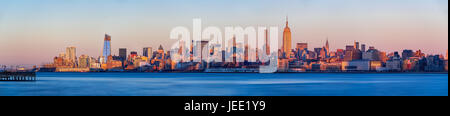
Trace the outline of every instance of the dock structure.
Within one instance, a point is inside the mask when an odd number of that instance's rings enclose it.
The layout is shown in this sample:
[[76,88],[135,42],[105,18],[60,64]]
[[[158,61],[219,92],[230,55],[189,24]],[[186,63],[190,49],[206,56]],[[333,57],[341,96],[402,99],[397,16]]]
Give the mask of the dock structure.
[[0,81],[35,81],[37,80],[36,75],[36,73],[34,72],[0,72]]

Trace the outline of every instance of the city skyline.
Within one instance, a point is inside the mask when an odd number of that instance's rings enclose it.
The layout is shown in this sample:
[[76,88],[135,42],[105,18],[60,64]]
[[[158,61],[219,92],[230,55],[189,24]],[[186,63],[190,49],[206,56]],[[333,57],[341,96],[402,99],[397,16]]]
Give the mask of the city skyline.
[[[351,4],[352,8],[358,9],[363,11],[354,12],[349,9],[337,7],[329,3],[321,4],[322,0],[317,1],[300,0],[291,2],[303,6],[298,8],[289,5],[284,8],[276,8],[272,11],[263,10],[273,1],[246,1],[234,6],[235,10],[227,11],[217,10],[224,13],[210,12],[205,11],[196,13],[178,16],[179,12],[175,11],[168,11],[161,13],[156,13],[144,8],[136,3],[148,4],[152,1],[123,1],[109,2],[102,6],[112,5],[118,7],[123,6],[121,16],[131,12],[135,15],[127,15],[119,19],[120,15],[110,15],[112,11],[105,9],[94,9],[92,5],[98,5],[99,0],[91,3],[84,3],[87,1],[64,1],[46,5],[44,0],[43,4],[38,4],[32,8],[41,10],[33,11],[26,9],[18,11],[11,7],[13,3],[21,8],[34,2],[24,3],[12,1],[0,1],[6,7],[0,7],[0,26],[0,59],[0,64],[35,64],[39,65],[44,62],[51,62],[49,59],[64,51],[67,46],[76,46],[79,55],[84,54],[91,56],[101,56],[103,42],[102,37],[104,33],[112,34],[113,38],[111,45],[111,55],[119,55],[118,48],[126,48],[130,51],[141,53],[144,47],[151,47],[155,48],[162,44],[165,48],[170,46],[174,41],[168,39],[170,30],[177,26],[191,26],[191,19],[195,16],[204,17],[204,26],[216,25],[220,26],[235,25],[251,26],[258,25],[272,25],[279,26],[282,30],[285,21],[284,17],[289,14],[289,26],[292,30],[292,47],[297,43],[308,43],[309,49],[322,47],[328,38],[331,51],[353,44],[355,40],[370,46],[375,46],[381,51],[392,52],[406,49],[419,50],[431,54],[444,54],[448,48],[448,1],[443,0],[416,0],[409,3],[382,1],[368,8],[354,7],[359,5],[367,5],[372,2],[357,2],[353,0],[344,0],[342,4]],[[62,7],[72,2],[77,8],[61,9],[74,14],[66,18],[82,19],[78,22],[72,19],[64,22],[66,14],[49,10]],[[252,2],[256,3],[253,10],[246,10],[236,15],[245,17],[231,17],[231,15]],[[218,2],[208,2],[201,4],[212,7],[220,3],[232,4],[232,2],[220,1]],[[194,11],[203,10],[192,3],[187,3],[187,9]],[[422,12],[406,13],[411,7],[416,7]],[[94,11],[90,14],[85,11],[77,11],[84,6]],[[171,0],[163,5],[169,8],[182,9],[169,4]],[[327,6],[326,8],[314,8],[321,5]],[[361,16],[350,16],[353,14],[365,14]],[[331,12],[332,9],[338,9],[340,12]],[[404,4],[404,6],[393,7],[397,4]],[[34,16],[37,18],[21,19]],[[282,37],[281,33],[279,39],[281,44]],[[385,13],[392,9],[393,13]],[[130,9],[125,7],[138,6]],[[282,6],[278,2],[275,6]],[[260,16],[266,12],[270,14]],[[101,12],[106,14],[98,16]],[[384,17],[397,17],[392,19]],[[44,21],[48,19],[55,22]],[[48,5],[51,8],[43,8]],[[19,25],[19,21],[25,22]],[[20,19],[18,22],[12,20]]]

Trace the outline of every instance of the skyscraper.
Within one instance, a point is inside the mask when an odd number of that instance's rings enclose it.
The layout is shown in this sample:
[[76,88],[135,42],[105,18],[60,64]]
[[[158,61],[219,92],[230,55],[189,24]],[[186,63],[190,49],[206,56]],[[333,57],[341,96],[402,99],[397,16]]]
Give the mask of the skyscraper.
[[143,48],[143,56],[150,58],[151,58],[153,54],[152,49],[152,47],[147,47]]
[[119,56],[121,59],[123,61],[127,59],[127,49],[125,48],[119,48]]
[[76,60],[76,47],[67,47],[66,50],[66,55],[67,59],[71,60],[73,62],[77,61]]
[[110,36],[107,34],[105,34],[104,42],[103,55],[105,58],[102,62],[102,63],[106,63],[107,61],[107,59],[106,58],[111,55],[111,36]]
[[209,41],[200,41],[200,48],[201,46],[200,51],[200,61],[202,64],[203,60],[203,51],[204,47],[208,45]]
[[360,43],[359,42],[355,42],[354,44],[354,48],[357,50],[360,50]]
[[288,25],[289,23],[288,24],[288,19],[286,19],[286,26],[283,33],[283,39],[282,52],[284,53],[285,57],[285,58],[289,58],[291,55],[290,56],[291,50],[291,33],[290,29]]
[[268,35],[269,37],[268,32],[268,31],[266,28],[265,33],[266,37],[265,40],[266,47],[265,45],[266,49],[266,55],[270,55],[270,47],[268,37],[269,39]]
[[249,60],[249,48],[248,44],[245,44],[244,50],[245,48],[244,55],[244,62],[246,62],[246,64]]
[[236,51],[237,53],[237,48],[236,37],[233,37],[233,49],[232,47],[233,51],[232,50],[233,54],[232,56],[233,58],[233,65],[234,63],[237,67],[237,55]]
[[193,45],[194,43],[193,39],[190,44],[190,59],[189,57],[190,62],[193,62],[194,60],[194,49],[193,51],[194,47]]
[[327,37],[326,43],[324,48],[326,49],[324,49],[325,53],[326,56],[324,57],[328,58],[330,55],[330,48],[328,39]]
[[366,52],[366,46],[367,45],[363,44],[361,46],[362,51],[361,49],[362,52]]

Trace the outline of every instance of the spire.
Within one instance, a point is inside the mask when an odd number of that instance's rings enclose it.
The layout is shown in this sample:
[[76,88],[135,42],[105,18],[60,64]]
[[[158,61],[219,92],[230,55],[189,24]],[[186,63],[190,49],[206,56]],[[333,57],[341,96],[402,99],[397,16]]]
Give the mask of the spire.
[[287,28],[289,23],[288,20],[288,16],[286,16],[286,26]]
[[159,50],[164,50],[161,44],[158,49]]

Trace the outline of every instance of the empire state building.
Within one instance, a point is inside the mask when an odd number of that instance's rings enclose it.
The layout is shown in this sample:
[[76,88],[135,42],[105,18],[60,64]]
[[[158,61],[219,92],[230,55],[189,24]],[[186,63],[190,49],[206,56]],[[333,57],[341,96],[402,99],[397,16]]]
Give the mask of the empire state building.
[[291,33],[290,29],[288,25],[289,23],[288,24],[288,19],[286,19],[286,26],[283,33],[283,39],[282,52],[284,55],[284,57],[288,59],[289,57],[290,59],[291,51],[291,45],[292,41],[291,37]]

